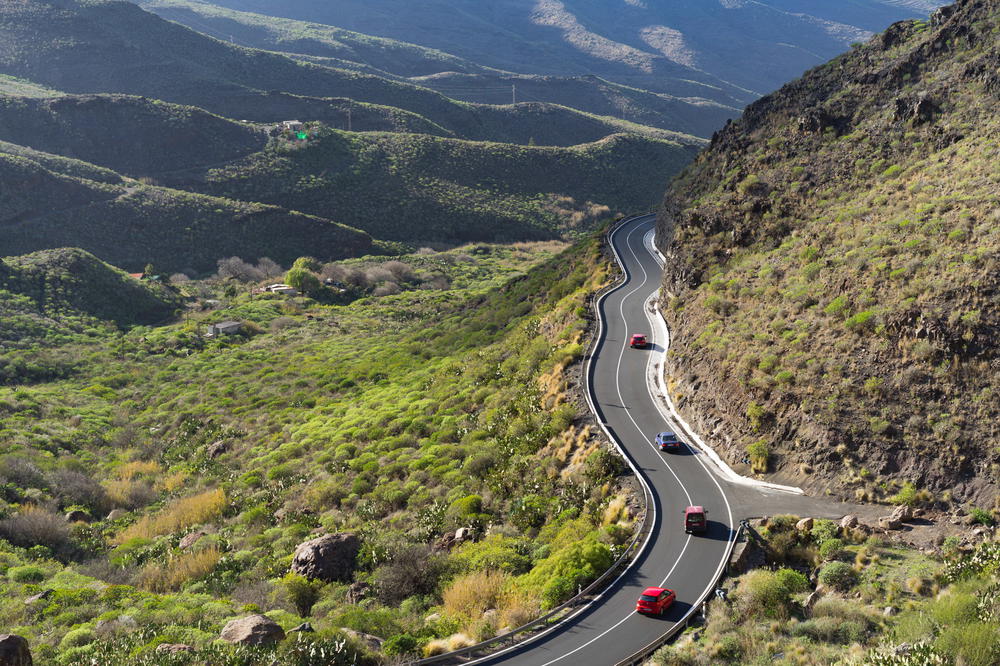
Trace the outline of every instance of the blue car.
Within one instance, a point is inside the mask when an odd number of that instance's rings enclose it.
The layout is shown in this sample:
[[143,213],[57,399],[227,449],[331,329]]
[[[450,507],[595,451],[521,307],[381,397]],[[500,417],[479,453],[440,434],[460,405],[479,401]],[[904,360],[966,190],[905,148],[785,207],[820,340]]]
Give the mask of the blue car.
[[679,451],[684,445],[674,432],[661,432],[656,435],[654,442],[660,451]]

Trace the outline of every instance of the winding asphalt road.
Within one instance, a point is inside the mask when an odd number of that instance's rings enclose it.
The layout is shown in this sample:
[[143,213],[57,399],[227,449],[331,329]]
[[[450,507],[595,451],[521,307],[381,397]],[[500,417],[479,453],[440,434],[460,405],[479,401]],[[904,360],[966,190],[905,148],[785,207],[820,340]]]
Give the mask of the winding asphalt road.
[[[702,456],[690,449],[674,454],[660,453],[651,442],[656,433],[670,428],[649,391],[645,378],[652,351],[628,348],[631,333],[653,334],[644,311],[644,303],[660,286],[661,268],[642,241],[655,222],[652,214],[626,223],[614,231],[610,238],[624,266],[627,280],[605,298],[599,311],[605,326],[592,357],[595,406],[598,414],[649,483],[655,517],[646,550],[637,563],[602,595],[601,599],[544,637],[479,663],[511,663],[540,666],[552,664],[589,664],[605,666],[619,662],[658,638],[673,625],[682,622],[692,606],[711,587],[725,563],[730,539],[734,538],[734,513],[721,481],[710,471]],[[665,586],[676,590],[678,600],[662,618],[643,617],[634,612],[636,599],[647,586]],[[703,504],[709,512],[709,529],[705,535],[687,535],[683,528],[682,509],[691,504]],[[652,339],[654,349],[664,341]]]
[[[624,449],[647,483],[655,516],[647,544],[638,560],[593,603],[542,636],[471,664],[506,663],[529,666],[611,666],[629,657],[684,622],[700,599],[709,593],[725,564],[737,522],[746,517],[787,513],[833,518],[849,513],[851,506],[726,480],[704,453],[688,445],[682,453],[661,453],[651,442],[656,433],[665,430],[681,431],[650,392],[646,379],[664,344],[644,311],[646,301],[660,286],[662,267],[651,250],[650,240],[655,219],[653,214],[626,221],[609,236],[624,271],[626,280],[604,298],[598,311],[603,324],[590,364],[596,415]],[[635,614],[636,599],[647,586],[663,586],[676,590],[677,601],[661,619]],[[683,508],[696,503],[708,509],[709,529],[704,535],[687,535],[683,528]],[[652,350],[629,349],[628,341],[632,333],[645,333],[653,342]]]

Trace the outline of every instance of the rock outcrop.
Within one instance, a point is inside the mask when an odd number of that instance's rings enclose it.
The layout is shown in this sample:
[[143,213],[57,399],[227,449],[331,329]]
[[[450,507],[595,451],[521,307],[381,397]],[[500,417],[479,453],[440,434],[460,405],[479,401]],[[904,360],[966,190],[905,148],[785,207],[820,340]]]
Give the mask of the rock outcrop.
[[11,634],[0,634],[0,666],[33,666],[32,658],[27,640],[19,635]]
[[339,581],[346,582],[350,580],[354,570],[356,558],[361,544],[358,537],[351,533],[339,533],[319,537],[303,543],[296,548],[290,570],[311,580],[315,579],[327,582]]
[[219,636],[224,640],[231,643],[250,646],[256,646],[267,645],[285,640],[285,633],[281,627],[267,616],[257,614],[246,617],[235,619],[226,624]]

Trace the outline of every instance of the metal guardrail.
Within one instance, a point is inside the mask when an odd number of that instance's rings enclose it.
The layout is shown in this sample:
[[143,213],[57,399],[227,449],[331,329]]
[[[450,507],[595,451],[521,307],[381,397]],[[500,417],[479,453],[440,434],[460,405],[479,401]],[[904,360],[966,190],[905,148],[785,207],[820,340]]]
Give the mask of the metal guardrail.
[[691,619],[697,612],[703,608],[709,597],[718,586],[720,580],[726,576],[728,568],[728,563],[731,559],[735,547],[744,531],[744,525],[742,520],[736,533],[729,545],[726,555],[727,566],[721,568],[719,573],[712,585],[708,587],[701,597],[691,607],[686,615],[663,635],[624,660],[619,662],[614,666],[634,666],[642,663],[665,644],[670,641],[679,633],[688,627]]
[[466,663],[477,654],[491,649],[491,655],[528,643],[540,637],[574,615],[576,609],[581,610],[600,597],[594,593],[599,591],[625,573],[645,549],[649,539],[639,540],[649,536],[650,528],[655,519],[655,507],[651,518],[649,509],[653,504],[651,491],[644,477],[598,415],[593,396],[592,371],[592,358],[597,344],[603,340],[603,322],[600,317],[600,306],[607,295],[624,284],[627,276],[624,265],[610,240],[613,233],[621,226],[649,213],[624,218],[608,229],[606,239],[622,269],[622,276],[615,284],[608,286],[596,293],[591,305],[595,312],[599,326],[597,334],[592,338],[586,355],[587,363],[584,375],[587,379],[586,398],[592,413],[605,434],[622,456],[643,487],[643,511],[640,526],[633,538],[620,557],[597,579],[569,600],[528,623],[475,645],[410,662],[410,666],[424,666],[433,664]]

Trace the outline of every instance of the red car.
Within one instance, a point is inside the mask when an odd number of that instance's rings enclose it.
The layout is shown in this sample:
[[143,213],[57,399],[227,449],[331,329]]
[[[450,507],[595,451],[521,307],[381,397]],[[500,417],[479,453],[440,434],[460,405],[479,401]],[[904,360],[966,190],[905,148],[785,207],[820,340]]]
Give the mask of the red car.
[[637,602],[636,611],[640,613],[658,615],[664,613],[672,604],[675,600],[675,593],[673,590],[659,587],[648,587],[640,596]]
[[649,342],[644,334],[633,334],[630,339],[629,347],[634,348],[646,348],[649,346]]
[[707,511],[701,506],[688,506],[684,511],[684,519],[685,531],[689,533],[698,532],[705,532],[707,529]]

